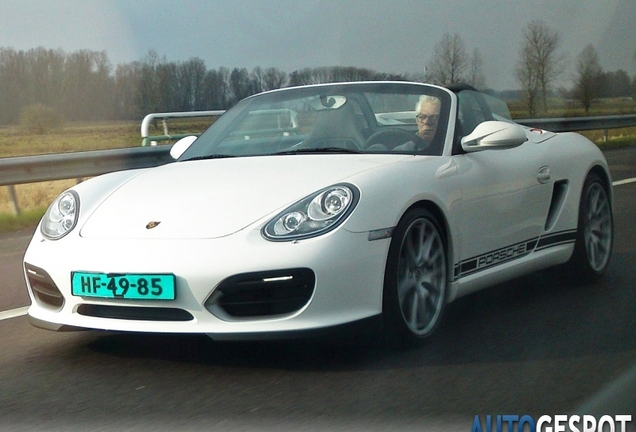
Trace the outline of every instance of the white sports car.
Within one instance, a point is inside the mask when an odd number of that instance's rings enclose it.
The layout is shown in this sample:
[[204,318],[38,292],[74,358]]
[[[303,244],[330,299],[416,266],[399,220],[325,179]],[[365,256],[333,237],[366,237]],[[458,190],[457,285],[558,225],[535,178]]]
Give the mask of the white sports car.
[[416,83],[364,82],[286,88],[249,97],[231,109],[197,139],[184,138],[170,150],[176,162],[154,168],[116,172],[86,181],[61,194],[47,210],[24,257],[24,272],[32,303],[27,313],[33,325],[55,331],[84,328],[142,332],[204,333],[219,339],[281,337],[381,323],[386,334],[405,342],[416,342],[429,336],[439,324],[446,304],[463,295],[547,267],[561,265],[580,278],[596,278],[605,272],[611,255],[613,236],[611,179],[605,159],[595,144],[574,133],[557,134],[512,123],[505,103],[465,86],[446,88]]

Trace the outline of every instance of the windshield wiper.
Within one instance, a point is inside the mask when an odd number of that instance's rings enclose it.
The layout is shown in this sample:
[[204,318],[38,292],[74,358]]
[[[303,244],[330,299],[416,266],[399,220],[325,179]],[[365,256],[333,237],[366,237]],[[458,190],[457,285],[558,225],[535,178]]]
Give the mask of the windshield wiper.
[[228,158],[237,157],[234,155],[214,154],[211,155],[197,156],[182,160],[182,162],[187,161],[195,161],[202,160],[217,159]]
[[359,154],[363,152],[357,150],[347,149],[339,147],[325,147],[323,148],[304,148],[274,153],[271,155],[285,155],[308,154],[323,154],[334,153],[355,154]]

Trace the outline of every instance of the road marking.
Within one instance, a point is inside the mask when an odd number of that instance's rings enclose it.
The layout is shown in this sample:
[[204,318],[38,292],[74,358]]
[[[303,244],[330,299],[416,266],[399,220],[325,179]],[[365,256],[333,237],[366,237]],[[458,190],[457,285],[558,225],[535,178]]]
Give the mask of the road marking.
[[630,178],[628,179],[627,179],[616,181],[613,182],[613,186],[617,186],[627,184],[636,182],[636,178]]
[[25,306],[25,307],[18,308],[1,312],[0,313],[0,321],[25,315],[26,315],[28,307],[29,306]]

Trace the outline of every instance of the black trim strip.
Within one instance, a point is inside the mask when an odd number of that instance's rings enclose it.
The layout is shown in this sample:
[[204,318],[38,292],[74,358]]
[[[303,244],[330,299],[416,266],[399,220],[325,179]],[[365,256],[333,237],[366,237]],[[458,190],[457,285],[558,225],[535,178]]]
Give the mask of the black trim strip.
[[546,236],[542,236],[539,240],[536,250],[541,250],[553,246],[573,242],[576,240],[576,230],[569,230],[551,234]]
[[529,255],[532,252],[563,244],[572,243],[576,240],[576,230],[567,230],[531,239],[488,252],[478,256],[472,257],[455,264],[453,274],[453,281],[501,264]]

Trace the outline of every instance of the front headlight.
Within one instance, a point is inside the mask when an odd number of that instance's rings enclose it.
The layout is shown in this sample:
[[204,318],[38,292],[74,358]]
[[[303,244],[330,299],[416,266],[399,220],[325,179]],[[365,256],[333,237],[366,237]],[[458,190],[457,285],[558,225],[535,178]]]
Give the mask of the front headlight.
[[359,198],[359,192],[357,188],[348,184],[339,184],[321,190],[299,201],[280,213],[263,228],[263,236],[270,240],[281,241],[313,237],[321,235],[337,227],[353,210]]
[[47,210],[42,220],[41,229],[42,234],[47,238],[53,240],[60,239],[73,229],[76,225],[79,213],[79,195],[74,191],[70,190],[63,193],[54,200]]

